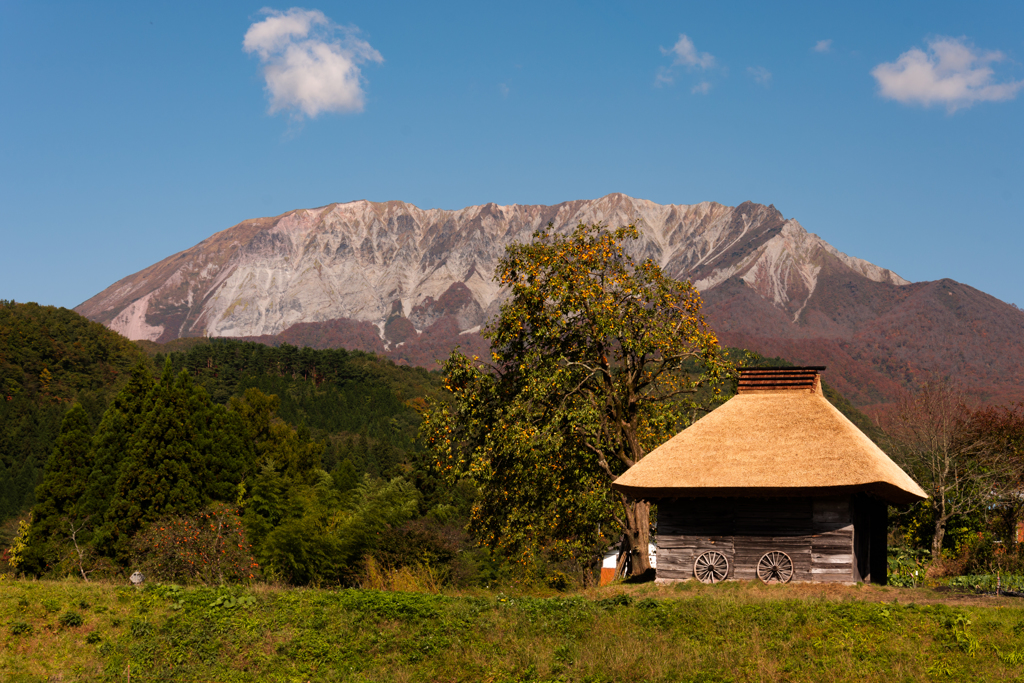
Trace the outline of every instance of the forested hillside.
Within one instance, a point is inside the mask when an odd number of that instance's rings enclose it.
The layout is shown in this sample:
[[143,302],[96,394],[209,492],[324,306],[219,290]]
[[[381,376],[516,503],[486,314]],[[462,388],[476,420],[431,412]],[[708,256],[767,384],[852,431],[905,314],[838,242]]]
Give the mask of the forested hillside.
[[398,464],[409,462],[415,449],[414,439],[419,423],[419,413],[426,405],[426,399],[440,397],[443,392],[438,375],[419,368],[398,366],[373,354],[341,349],[320,350],[283,345],[275,348],[256,343],[214,339],[191,344],[183,351],[169,351],[156,344],[146,344],[158,367],[168,358],[175,373],[185,369],[216,403],[227,403],[231,396],[243,396],[247,389],[254,388],[279,398],[278,416],[316,441],[325,440],[324,467],[329,470],[349,458],[358,472],[384,476],[396,474]]
[[14,567],[34,574],[115,573],[140,567],[160,578],[183,581],[215,581],[267,578],[296,584],[351,583],[367,557],[380,549],[390,566],[400,566],[431,555],[453,571],[477,575],[475,552],[465,547],[459,519],[467,513],[472,490],[439,490],[433,483],[415,438],[426,399],[440,396],[439,378],[421,369],[397,367],[389,360],[358,351],[273,348],[250,342],[217,340],[189,343],[179,350],[150,346],[150,354],[134,353],[130,377],[101,383],[92,418],[74,392],[65,392],[49,414],[49,431],[37,430],[38,450],[46,464],[40,485],[23,479],[22,496],[11,508],[16,512],[32,504],[24,489],[36,487],[31,524]]
[[59,431],[62,418],[73,401],[81,402],[89,422],[96,424],[112,396],[124,381],[131,366],[144,358],[134,343],[68,309],[0,300],[0,521],[34,504],[34,491]]
[[250,387],[280,397],[279,416],[291,425],[307,430],[311,439],[325,441],[324,465],[331,467],[350,458],[358,471],[387,476],[411,456],[420,410],[429,396],[440,396],[439,377],[419,368],[402,368],[372,354],[355,351],[300,349],[286,345],[274,349],[260,344],[191,339],[166,345],[135,343],[67,309],[0,300],[0,521],[31,507],[35,503],[34,493],[58,435],[64,414],[76,400],[83,405],[89,425],[97,427],[111,399],[127,380],[131,366],[144,360],[152,376],[161,372],[165,358],[170,358],[174,374],[185,368],[216,403],[224,404]]
[[[0,309],[0,384],[3,388],[0,517],[7,520],[33,512],[24,550],[15,559],[18,570],[41,575],[109,573],[140,565],[182,580],[198,579],[196,564],[211,563],[209,547],[227,548],[217,568],[220,577],[256,575],[299,583],[343,582],[382,541],[455,563],[465,544],[459,521],[472,497],[472,490],[438,490],[414,440],[427,399],[441,396],[439,376],[418,368],[400,367],[373,354],[217,340],[140,347],[68,310],[5,302]],[[152,550],[192,542],[186,554],[169,557]],[[203,529],[202,520],[217,520],[215,537],[187,535]],[[10,520],[1,543],[6,549],[17,526]],[[400,567],[406,560],[387,549],[389,564]],[[244,542],[225,545],[228,529]],[[164,537],[152,536],[159,520]],[[475,562],[467,550],[461,565]]]

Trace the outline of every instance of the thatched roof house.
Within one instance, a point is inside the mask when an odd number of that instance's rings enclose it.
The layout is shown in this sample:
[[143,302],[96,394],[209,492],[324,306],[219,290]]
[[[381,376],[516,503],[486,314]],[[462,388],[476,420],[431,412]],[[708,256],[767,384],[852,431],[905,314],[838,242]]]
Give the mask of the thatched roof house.
[[[755,578],[763,554],[782,554],[773,560],[792,563],[788,575],[777,566],[775,580],[884,581],[888,504],[908,503],[926,498],[926,493],[875,444],[824,398],[820,385],[820,367],[742,370],[737,395],[656,449],[618,478],[612,487],[632,497],[658,502],[659,579],[712,578]],[[702,565],[716,560],[722,577]],[[707,549],[715,556],[701,559]]]

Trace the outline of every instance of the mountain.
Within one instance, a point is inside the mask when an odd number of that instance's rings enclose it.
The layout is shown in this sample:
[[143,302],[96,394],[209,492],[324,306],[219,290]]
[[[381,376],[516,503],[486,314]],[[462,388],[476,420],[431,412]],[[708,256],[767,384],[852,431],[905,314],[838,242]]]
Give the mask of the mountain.
[[860,407],[889,402],[902,385],[936,374],[954,374],[987,401],[1023,399],[1024,312],[953,280],[912,284],[891,271],[842,253],[773,207],[746,202],[734,208],[707,201],[696,205],[661,205],[616,193],[595,200],[568,202],[552,206],[487,204],[458,210],[420,209],[407,203],[357,201],[245,221],[116,283],[75,309],[130,338],[162,342],[186,336],[224,336],[321,347],[333,345],[382,352],[400,361],[432,367],[459,342],[469,353],[486,353],[486,343],[476,334],[501,304],[503,293],[490,276],[507,243],[529,240],[534,230],[550,223],[563,232],[581,222],[619,225],[640,220],[642,238],[628,247],[633,257],[654,259],[672,277],[692,279],[705,296],[707,317],[725,343],[800,362],[828,365],[830,381]]

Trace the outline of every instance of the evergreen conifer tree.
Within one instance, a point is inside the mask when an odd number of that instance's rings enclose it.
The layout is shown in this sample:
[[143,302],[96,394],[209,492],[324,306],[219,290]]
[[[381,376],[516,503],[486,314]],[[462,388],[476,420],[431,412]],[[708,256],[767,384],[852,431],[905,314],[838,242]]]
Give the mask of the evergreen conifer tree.
[[80,504],[92,466],[91,444],[93,431],[86,412],[77,401],[64,417],[59,435],[45,467],[43,481],[37,488],[25,565],[28,570],[42,571],[46,565],[51,565],[56,561],[60,546],[64,545],[68,524],[79,526],[85,521]]
[[104,413],[93,439],[93,468],[88,477],[88,483],[82,503],[82,511],[97,521],[98,526],[93,540],[97,550],[103,554],[110,554],[111,526],[107,523],[99,524],[105,517],[118,477],[120,467],[125,457],[130,439],[140,427],[145,413],[144,409],[154,387],[154,381],[147,366],[141,362],[132,369],[129,381],[118,394]]
[[183,371],[175,378],[168,360],[160,381],[146,399],[140,425],[127,441],[125,458],[118,469],[118,475],[106,516],[115,552],[120,555],[126,552],[130,538],[147,524],[165,515],[186,515],[196,512],[213,499],[233,503],[238,485],[252,460],[252,448],[246,439],[241,421],[222,406],[214,404],[203,389],[194,385],[188,373]]

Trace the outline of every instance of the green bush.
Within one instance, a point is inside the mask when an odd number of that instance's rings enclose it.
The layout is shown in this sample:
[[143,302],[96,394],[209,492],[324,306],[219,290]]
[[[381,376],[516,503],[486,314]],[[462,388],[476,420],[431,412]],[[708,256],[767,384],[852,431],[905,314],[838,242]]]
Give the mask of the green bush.
[[63,627],[67,628],[74,627],[80,627],[83,623],[83,617],[77,612],[68,610],[68,611],[63,613],[58,619],[58,623]]
[[1000,542],[992,533],[980,532],[968,535],[957,545],[956,561],[962,566],[962,573],[976,575],[993,573],[1014,574],[1024,573],[1024,554],[1022,554],[1020,544]]
[[101,642],[102,638],[99,632],[93,631],[88,634],[85,639],[87,643],[91,644],[95,644]]
[[409,566],[427,565],[435,567],[448,565],[454,560],[462,546],[468,544],[465,532],[458,526],[441,524],[433,520],[424,518],[410,521],[382,532],[379,547],[373,554],[382,565],[393,568]]
[[9,627],[11,635],[19,635],[30,634],[33,630],[31,625],[23,621],[11,621]]
[[487,550],[474,547],[464,529],[465,520],[443,522],[428,517],[411,521],[382,531],[372,556],[379,566],[388,570],[397,570],[407,568],[420,569],[426,567],[445,584],[458,587],[485,586],[494,581],[496,577],[495,565],[498,558],[492,558]]
[[889,585],[897,587],[915,587],[924,581],[927,559],[931,553],[926,550],[916,550],[903,547],[889,547],[888,552],[888,574],[887,581]]
[[559,592],[563,592],[569,589],[572,583],[568,575],[560,571],[551,571],[545,578],[545,582],[548,587]]
[[[263,541],[261,563],[266,574],[295,584],[330,585],[356,583],[362,559],[378,547],[382,532],[403,524],[414,515],[418,507],[419,495],[414,486],[400,477],[386,481],[366,475],[360,484],[340,499],[327,475],[315,485],[294,487],[290,504],[293,516],[285,517]],[[256,514],[247,509],[247,525],[254,527],[261,523]]]

